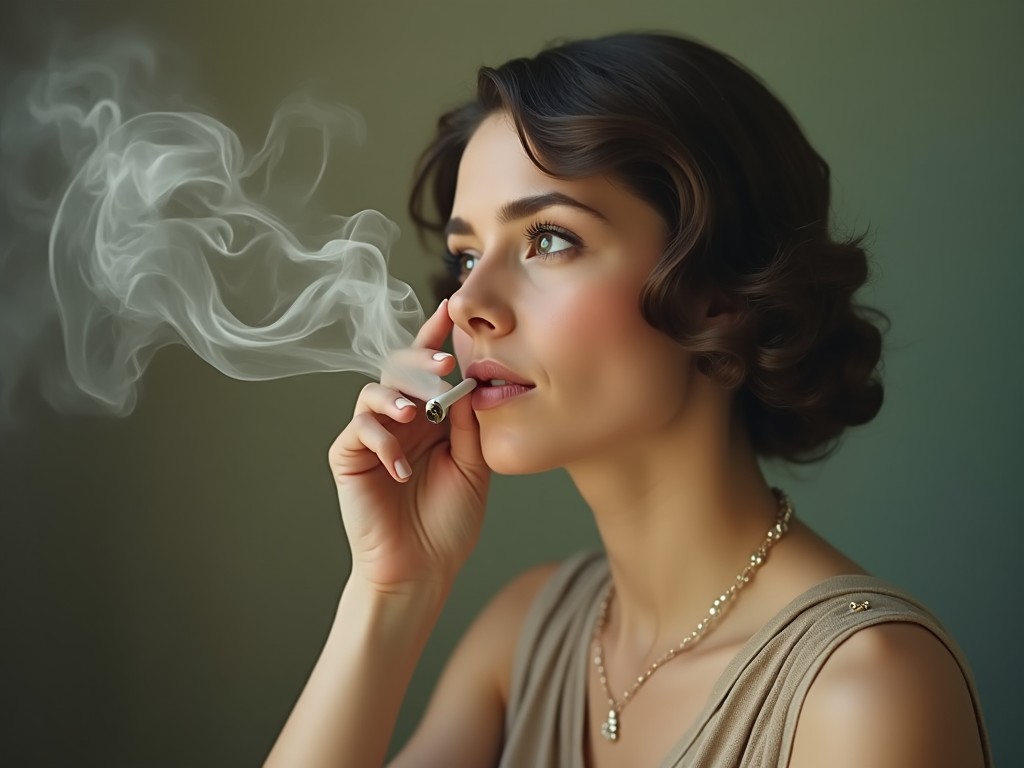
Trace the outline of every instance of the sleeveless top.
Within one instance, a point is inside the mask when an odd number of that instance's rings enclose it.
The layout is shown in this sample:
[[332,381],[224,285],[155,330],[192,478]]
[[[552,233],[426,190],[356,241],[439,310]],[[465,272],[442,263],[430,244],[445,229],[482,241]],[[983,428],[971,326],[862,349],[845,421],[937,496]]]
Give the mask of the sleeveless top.
[[[926,628],[945,644],[961,668],[974,705],[986,766],[991,766],[991,754],[975,685],[964,655],[935,617],[912,597],[872,576],[851,575],[829,578],[796,598],[750,639],[727,666],[698,717],[665,756],[658,768],[787,766],[800,707],[815,676],[833,650],[857,630],[884,622],[910,622]],[[505,723],[505,742],[498,768],[583,768],[583,747],[591,637],[601,594],[611,577],[604,554],[583,553],[566,560],[542,588],[526,615],[514,658]],[[870,609],[853,612],[849,603],[870,601]]]

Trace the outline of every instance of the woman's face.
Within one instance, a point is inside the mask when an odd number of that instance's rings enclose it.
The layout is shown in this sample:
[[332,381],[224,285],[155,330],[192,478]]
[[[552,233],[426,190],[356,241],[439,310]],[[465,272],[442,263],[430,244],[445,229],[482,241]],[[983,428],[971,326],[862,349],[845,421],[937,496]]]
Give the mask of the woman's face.
[[495,471],[512,474],[542,471],[605,453],[629,450],[646,436],[671,424],[681,414],[693,361],[667,337],[646,323],[639,310],[639,290],[661,254],[667,227],[654,208],[606,177],[565,182],[545,175],[530,161],[505,114],[487,117],[472,137],[461,160],[446,247],[462,262],[462,286],[452,295],[448,311],[455,322],[454,346],[462,371],[483,360],[497,361],[533,387],[506,400],[479,389],[472,396],[479,423],[484,457]]

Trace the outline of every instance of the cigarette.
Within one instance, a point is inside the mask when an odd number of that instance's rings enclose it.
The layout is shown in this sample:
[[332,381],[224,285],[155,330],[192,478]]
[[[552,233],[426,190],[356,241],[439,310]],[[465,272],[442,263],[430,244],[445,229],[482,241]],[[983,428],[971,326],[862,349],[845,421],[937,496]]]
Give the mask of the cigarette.
[[478,384],[477,380],[470,378],[462,381],[451,389],[428,401],[425,406],[425,413],[428,420],[433,423],[438,424],[444,420],[451,405],[472,392]]

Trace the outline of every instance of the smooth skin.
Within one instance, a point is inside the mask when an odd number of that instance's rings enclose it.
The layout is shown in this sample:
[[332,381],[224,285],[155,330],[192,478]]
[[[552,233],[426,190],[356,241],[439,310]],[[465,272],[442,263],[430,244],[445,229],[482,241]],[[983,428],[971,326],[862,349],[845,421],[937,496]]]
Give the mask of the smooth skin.
[[[642,320],[637,301],[641,285],[660,254],[666,227],[652,208],[611,179],[556,180],[541,173],[528,158],[504,114],[488,117],[472,137],[460,164],[449,249],[463,258],[463,285],[423,326],[413,349],[424,371],[445,376],[456,361],[433,358],[450,334],[462,369],[478,359],[495,359],[535,385],[534,390],[492,409],[473,412],[468,398],[456,403],[442,426],[428,425],[419,403],[401,408],[404,393],[387,381],[363,388],[352,419],[328,453],[354,564],[324,651],[266,764],[272,766],[382,766],[397,713],[417,661],[458,572],[478,540],[491,470],[520,475],[564,466],[593,512],[616,587],[603,639],[611,688],[620,691],[703,618],[711,599],[732,581],[776,517],[776,504],[740,423],[733,419],[730,396],[697,371],[694,359]],[[932,634],[911,624],[890,624],[859,631],[833,653],[812,685],[798,723],[790,766],[970,768],[983,765],[982,748],[966,683],[948,650]],[[592,670],[582,755],[588,767],[656,766],[701,710],[719,676],[749,638],[795,597],[829,576],[863,571],[797,520],[735,604],[696,647],[661,668],[623,712],[621,738],[611,745],[598,734],[606,697]],[[391,764],[396,768],[493,766],[499,758],[515,641],[530,605],[556,565],[528,569],[498,593],[471,626],[448,662],[418,730]],[[563,194],[585,207],[563,202],[508,217],[507,203]],[[732,307],[711,295],[695,308],[707,323],[729,323]]]

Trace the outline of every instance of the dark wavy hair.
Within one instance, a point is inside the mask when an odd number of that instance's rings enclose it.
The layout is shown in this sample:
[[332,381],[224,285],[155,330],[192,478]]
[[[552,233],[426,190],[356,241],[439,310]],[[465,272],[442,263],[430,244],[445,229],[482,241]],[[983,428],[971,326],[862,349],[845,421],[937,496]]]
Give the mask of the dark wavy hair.
[[[696,355],[700,371],[732,390],[756,453],[805,464],[829,455],[846,427],[866,423],[878,413],[884,397],[880,374],[883,314],[854,302],[854,294],[869,277],[864,235],[834,240],[830,233],[830,171],[783,104],[751,73],[729,57],[695,41],[666,34],[621,34],[567,43],[479,72],[477,98],[441,116],[436,137],[419,159],[410,200],[410,213],[422,237],[441,233],[452,211],[459,161],[472,134],[487,115],[501,111],[511,116],[527,154],[540,170],[554,177],[573,180],[596,175],[613,176],[660,212],[670,232],[662,256],[641,290],[640,309],[647,322]],[[726,298],[737,310],[736,323],[712,327],[691,311],[709,291]],[[434,283],[439,298],[458,288],[452,268]]]

